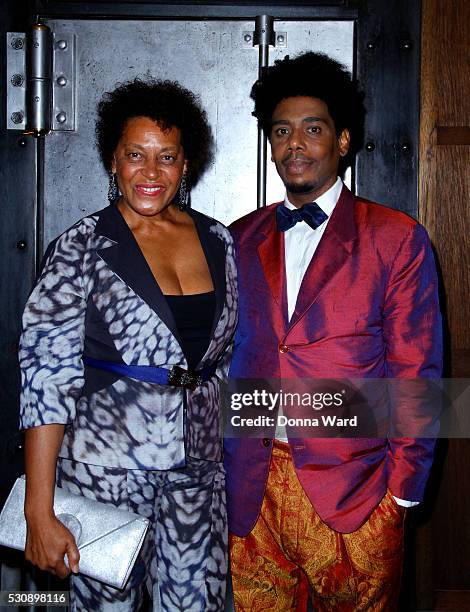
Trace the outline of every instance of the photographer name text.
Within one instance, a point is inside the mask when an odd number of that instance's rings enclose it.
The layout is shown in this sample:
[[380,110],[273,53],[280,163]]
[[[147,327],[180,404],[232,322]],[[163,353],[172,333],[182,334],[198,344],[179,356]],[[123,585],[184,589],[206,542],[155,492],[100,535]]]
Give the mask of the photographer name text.
[[284,415],[279,415],[275,417],[264,415],[260,415],[253,418],[245,418],[239,415],[233,415],[230,420],[233,427],[284,427],[288,426],[293,427],[343,427],[347,426],[352,427],[357,427],[357,415],[349,418],[340,418],[333,415],[321,415],[320,418],[311,418],[307,417],[301,418],[289,418]]

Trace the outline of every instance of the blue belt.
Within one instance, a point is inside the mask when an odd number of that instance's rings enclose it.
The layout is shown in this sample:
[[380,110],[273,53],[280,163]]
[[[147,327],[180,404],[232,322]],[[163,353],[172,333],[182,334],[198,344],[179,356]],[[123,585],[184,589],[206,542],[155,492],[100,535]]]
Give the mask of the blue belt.
[[187,370],[175,365],[170,369],[154,366],[144,366],[130,365],[102,360],[99,360],[84,356],[83,359],[84,364],[90,367],[105,370],[123,376],[146,382],[187,388],[192,390],[215,375],[217,363],[195,371]]

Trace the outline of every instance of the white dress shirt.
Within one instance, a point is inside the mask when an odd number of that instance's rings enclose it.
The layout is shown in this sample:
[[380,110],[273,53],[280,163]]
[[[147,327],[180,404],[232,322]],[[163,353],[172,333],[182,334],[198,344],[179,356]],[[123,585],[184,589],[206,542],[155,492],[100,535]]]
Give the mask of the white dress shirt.
[[[285,260],[285,265],[287,288],[288,318],[291,319],[294,312],[297,299],[303,278],[321,239],[340,196],[343,184],[339,176],[333,186],[315,200],[318,205],[329,217],[317,228],[313,230],[306,222],[298,222],[295,226],[284,232]],[[394,498],[399,505],[406,507],[416,506],[419,502],[403,500],[394,496]],[[276,439],[287,442],[285,428],[279,428],[276,432]],[[288,199],[286,195],[283,205],[292,210],[296,208]],[[283,414],[280,409],[279,414]]]
[[[338,200],[343,186],[342,180],[338,177],[334,185],[315,200],[318,205],[329,217],[316,229],[312,229],[306,222],[298,222],[295,226],[284,232],[285,250],[285,265],[287,285],[288,319],[292,318],[303,277],[316,250]],[[286,194],[284,205],[291,210],[296,208],[288,199]]]

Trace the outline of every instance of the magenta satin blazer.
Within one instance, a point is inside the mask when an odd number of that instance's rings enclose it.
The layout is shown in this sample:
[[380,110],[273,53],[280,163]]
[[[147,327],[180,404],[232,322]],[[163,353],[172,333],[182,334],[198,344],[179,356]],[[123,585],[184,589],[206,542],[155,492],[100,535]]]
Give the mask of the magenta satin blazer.
[[[249,214],[231,225],[237,256],[240,307],[239,322],[230,376],[236,378],[276,378],[311,377],[328,378],[437,377],[441,376],[442,330],[438,301],[436,268],[429,239],[424,228],[406,214],[353,196],[344,186],[342,193],[303,280],[293,317],[288,324],[282,234],[275,230],[275,204]],[[432,460],[434,441],[430,439],[377,438],[335,439],[289,439],[297,475],[313,506],[325,522],[339,532],[353,532],[365,521],[389,488],[397,498],[421,501]],[[250,532],[259,515],[268,473],[272,445],[262,439],[225,440],[225,459],[230,530],[241,537]]]

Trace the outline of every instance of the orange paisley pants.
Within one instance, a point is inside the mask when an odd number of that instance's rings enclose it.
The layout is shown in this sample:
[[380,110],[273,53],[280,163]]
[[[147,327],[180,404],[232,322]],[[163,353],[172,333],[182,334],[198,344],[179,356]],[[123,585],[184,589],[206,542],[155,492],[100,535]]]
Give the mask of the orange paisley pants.
[[235,610],[239,612],[286,612],[291,611],[306,612],[309,595],[312,599],[315,612],[392,612],[397,609],[403,558],[403,529],[405,510],[398,505],[388,492],[363,526],[354,532],[345,534],[336,532],[322,522],[302,488],[295,473],[288,445],[275,440],[266,490],[260,515],[252,532],[245,538],[230,535],[230,550]]

